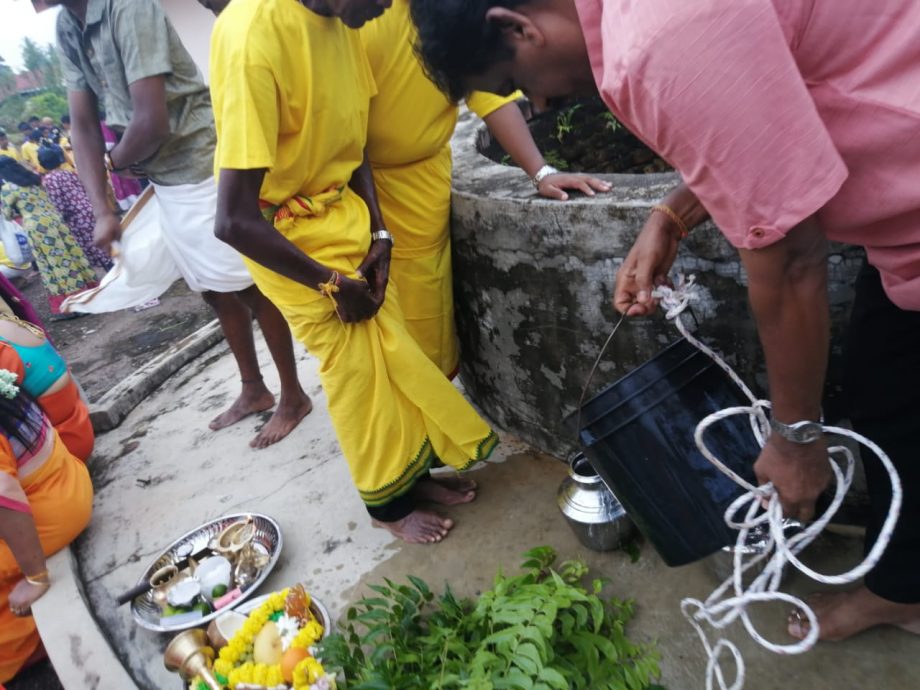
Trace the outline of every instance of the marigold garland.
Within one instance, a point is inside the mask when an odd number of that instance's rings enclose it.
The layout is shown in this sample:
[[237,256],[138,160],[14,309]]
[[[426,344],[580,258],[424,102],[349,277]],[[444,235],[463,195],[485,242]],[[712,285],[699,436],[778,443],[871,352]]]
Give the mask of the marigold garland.
[[[256,686],[268,688],[286,687],[280,664],[256,664],[252,658],[253,641],[268,621],[284,612],[285,604],[290,588],[269,595],[266,601],[249,614],[246,621],[221,650],[212,667],[219,680],[234,690],[238,686]],[[294,667],[292,690],[309,690],[320,681],[323,688],[335,688],[334,677],[326,674],[322,664],[310,655]],[[316,619],[306,622],[291,643],[290,647],[308,650],[322,638],[325,629]],[[198,687],[194,681],[191,688]]]

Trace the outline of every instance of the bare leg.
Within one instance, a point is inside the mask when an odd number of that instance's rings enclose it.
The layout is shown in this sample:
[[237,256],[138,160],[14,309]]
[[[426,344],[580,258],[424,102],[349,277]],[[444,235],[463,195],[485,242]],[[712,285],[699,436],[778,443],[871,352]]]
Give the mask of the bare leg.
[[[881,598],[863,586],[852,591],[814,594],[806,600],[818,617],[821,640],[832,641],[844,640],[870,628],[882,625],[889,625],[899,627],[909,632],[920,635],[920,604],[901,604]],[[806,617],[793,613],[789,618],[788,631],[791,636],[797,639],[803,639],[808,633],[808,622]]]
[[414,485],[411,494],[415,500],[422,502],[431,502],[443,505],[457,505],[469,503],[475,500],[477,485],[475,481],[457,476],[430,476],[421,479]]
[[384,522],[374,519],[372,523],[374,527],[385,529],[395,536],[409,543],[427,544],[440,542],[447,536],[450,529],[454,526],[454,522],[449,518],[445,518],[433,512],[422,510],[416,510],[397,522]]
[[250,443],[252,447],[260,449],[276,443],[288,435],[313,408],[311,399],[302,389],[298,378],[292,338],[288,324],[276,306],[262,294],[255,285],[248,289],[239,293],[240,297],[251,309],[259,323],[262,333],[279,373],[281,388],[280,400],[277,408],[271,418]]
[[230,407],[210,422],[209,427],[213,430],[218,430],[234,424],[252,414],[269,409],[274,406],[275,401],[274,397],[264,384],[259,368],[252,327],[252,313],[236,293],[219,293],[210,291],[202,293],[204,300],[215,310],[240,372],[242,384],[241,394]]

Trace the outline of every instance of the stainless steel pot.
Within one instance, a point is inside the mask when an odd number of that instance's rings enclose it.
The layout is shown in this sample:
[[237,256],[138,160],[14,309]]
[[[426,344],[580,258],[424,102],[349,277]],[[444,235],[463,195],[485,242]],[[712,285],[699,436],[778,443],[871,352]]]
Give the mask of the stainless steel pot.
[[569,525],[581,543],[588,548],[597,551],[609,551],[617,548],[634,533],[635,527],[618,500],[597,474],[583,453],[577,453],[569,461],[569,477],[562,482],[557,494],[557,502]]

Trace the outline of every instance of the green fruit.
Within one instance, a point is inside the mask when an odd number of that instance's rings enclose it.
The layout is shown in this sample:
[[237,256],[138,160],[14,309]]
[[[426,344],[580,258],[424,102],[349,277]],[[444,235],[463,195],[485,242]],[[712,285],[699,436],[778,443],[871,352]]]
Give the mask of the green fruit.
[[185,613],[188,613],[192,609],[184,607],[174,607],[170,605],[167,605],[163,613],[163,617],[166,617],[178,615]]
[[226,594],[228,590],[227,586],[223,584],[219,584],[212,589],[211,596],[215,599],[220,597]]
[[204,617],[211,613],[211,607],[205,602],[201,602],[197,604],[191,609],[194,611],[200,611]]

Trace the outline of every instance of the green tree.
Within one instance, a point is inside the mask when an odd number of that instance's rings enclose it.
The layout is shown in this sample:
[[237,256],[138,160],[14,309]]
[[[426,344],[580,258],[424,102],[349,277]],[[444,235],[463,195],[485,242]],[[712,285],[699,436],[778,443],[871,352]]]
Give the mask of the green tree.
[[29,72],[36,72],[43,73],[48,66],[48,57],[43,49],[37,43],[27,36],[26,38],[22,39],[22,62],[26,67]]
[[64,83],[62,70],[56,45],[48,43],[45,49],[46,75],[46,87],[62,87]]
[[15,76],[13,71],[6,62],[2,56],[0,56],[0,99],[15,92]]
[[57,124],[60,120],[61,116],[68,113],[68,103],[62,89],[46,90],[38,95],[29,98],[25,107],[25,111],[30,114],[34,114],[40,117],[51,116]]

